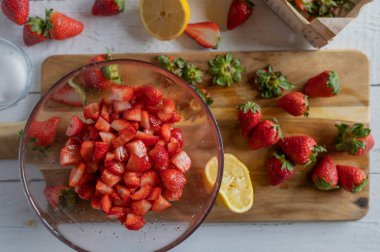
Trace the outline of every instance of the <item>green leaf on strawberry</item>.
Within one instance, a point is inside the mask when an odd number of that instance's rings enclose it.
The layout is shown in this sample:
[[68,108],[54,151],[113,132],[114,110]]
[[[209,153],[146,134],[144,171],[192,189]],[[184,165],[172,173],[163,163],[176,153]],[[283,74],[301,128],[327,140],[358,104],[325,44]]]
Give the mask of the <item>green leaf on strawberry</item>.
[[83,106],[83,108],[86,104],[86,94],[84,90],[83,91],[82,87],[77,84],[71,79],[68,81],[68,85],[74,89],[76,93],[77,92],[80,96],[82,100]]
[[208,106],[212,105],[213,101],[213,100],[208,93],[196,86],[194,86],[195,91],[197,92],[202,99]]
[[294,164],[292,162],[288,161],[285,155],[284,154],[280,154],[277,152],[276,151],[273,155],[276,159],[280,160],[282,164],[281,169],[282,170],[286,169],[287,170],[290,172],[294,169]]
[[245,67],[241,65],[240,59],[234,59],[230,53],[228,53],[224,56],[218,54],[215,59],[209,61],[209,72],[213,77],[213,83],[222,86],[230,86],[234,83],[237,83],[241,81],[242,74],[245,70]]

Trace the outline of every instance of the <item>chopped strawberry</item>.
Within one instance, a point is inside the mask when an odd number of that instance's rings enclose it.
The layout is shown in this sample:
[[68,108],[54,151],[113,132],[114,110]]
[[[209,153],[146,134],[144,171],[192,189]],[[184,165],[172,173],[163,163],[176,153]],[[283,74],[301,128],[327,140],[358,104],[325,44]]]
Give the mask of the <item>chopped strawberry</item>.
[[191,165],[191,160],[185,151],[183,151],[177,154],[170,160],[178,169],[184,173],[188,171],[190,169]]
[[126,146],[130,154],[133,154],[140,158],[141,158],[147,155],[147,150],[144,143],[140,140],[136,140],[127,144]]
[[51,99],[57,102],[73,107],[82,107],[84,99],[83,95],[78,92],[72,87],[67,84],[67,85],[62,86],[55,90],[53,94],[51,95]]
[[168,143],[167,147],[170,159],[171,158],[173,158],[178,152],[180,150],[178,141],[172,141]]
[[60,165],[63,166],[68,166],[76,164],[80,162],[81,161],[81,157],[80,153],[79,146],[75,146],[73,145],[71,146],[62,148],[60,154]]
[[158,113],[158,117],[161,121],[165,122],[169,122],[173,117],[174,113],[166,113],[163,111],[159,111]]
[[78,196],[82,199],[86,200],[90,200],[93,196],[95,192],[95,189],[94,184],[84,184],[82,185],[81,185],[78,191]]
[[115,162],[107,169],[111,172],[116,175],[121,175],[123,174],[125,170],[124,167],[124,163],[122,162]]
[[152,201],[156,200],[157,199],[158,199],[161,194],[161,189],[160,187],[157,187],[153,188],[153,189],[151,193],[146,199]]
[[180,113],[176,111],[172,113],[172,115],[171,119],[166,122],[173,124],[178,122],[181,121],[182,118],[181,117]]
[[162,95],[161,91],[154,87],[149,85],[144,85],[146,86],[141,86],[137,91],[137,100],[142,102],[147,105],[154,106],[158,104],[162,99]]
[[121,185],[116,185],[116,187],[115,187],[117,192],[121,198],[122,199],[126,201],[128,201],[130,197],[130,193],[131,194],[129,189],[128,188]]
[[150,195],[152,191],[152,186],[148,184],[147,184],[143,186],[141,185],[140,189],[139,189],[132,194],[131,194],[130,198],[133,200],[139,200],[144,199]]
[[108,122],[110,121],[110,117],[109,116],[111,111],[110,107],[106,106],[108,105],[103,105],[101,109],[100,116],[105,120]]
[[102,194],[107,195],[107,194],[111,194],[113,192],[112,188],[107,185],[106,184],[99,180],[96,185],[96,190]]
[[161,134],[160,132],[161,137],[164,141],[169,142],[171,137],[171,125],[166,123],[162,125],[161,130]]
[[140,158],[134,154],[131,154],[131,155],[127,164],[126,169],[127,171],[136,172],[144,172],[148,170],[152,167],[152,164],[148,156],[145,156]]
[[175,128],[171,130],[171,137],[175,138],[178,142],[179,143],[179,147],[182,148],[184,143],[182,130],[178,128]]
[[140,127],[139,122],[135,121],[137,122],[131,122],[132,125],[135,130],[138,131]]
[[162,109],[164,113],[169,114],[173,113],[176,110],[174,101],[168,98],[164,98],[163,101]]
[[120,132],[126,129],[131,130],[129,131],[134,131],[134,129],[131,123],[123,119],[116,119],[111,123],[111,127],[117,131]]
[[126,215],[126,211],[125,208],[117,206],[114,206],[108,211],[107,216],[110,218],[118,218],[122,217]]
[[99,134],[101,138],[104,143],[111,144],[112,142],[116,137],[116,135],[110,132],[100,132]]
[[99,162],[103,161],[109,149],[109,145],[107,143],[101,142],[95,142],[93,157],[93,159],[95,162]]
[[156,145],[160,145],[164,147],[166,146],[166,142],[162,140],[159,140]]
[[137,131],[136,135],[136,139],[138,139],[142,141],[147,146],[152,146],[156,144],[158,142],[159,138],[158,136],[154,136],[154,135],[147,134],[141,131]]
[[90,125],[85,125],[85,128],[81,133],[79,137],[83,140],[89,140],[94,141],[98,140],[99,136],[99,131],[96,129],[95,124],[88,124]]
[[92,161],[89,161],[85,163],[86,165],[86,172],[89,173],[94,173],[98,171],[100,167],[99,164],[91,160]]
[[183,189],[183,188],[187,182],[187,181],[184,174],[179,170],[170,168],[160,172],[161,179],[165,188],[170,191],[175,192]]
[[141,175],[140,186],[142,187],[146,185],[156,186],[160,184],[160,179],[158,175],[155,171],[147,171]]
[[145,219],[142,216],[131,213],[128,213],[127,216],[125,223],[125,226],[130,230],[140,230],[146,223]]
[[132,100],[134,93],[134,89],[130,87],[126,86],[117,86],[113,85],[111,89],[111,94],[110,99],[114,101],[128,101],[128,102]]
[[144,215],[145,214],[151,209],[152,205],[148,200],[142,199],[137,201],[132,201],[131,203],[131,207],[134,214],[140,215]]
[[101,210],[101,201],[99,197],[92,197],[91,200],[91,206],[92,208],[97,210]]
[[110,196],[106,194],[101,197],[101,207],[103,212],[108,213],[112,207],[112,201]]
[[83,128],[83,124],[82,120],[78,117],[74,115],[73,115],[70,122],[68,127],[65,133],[68,137],[72,137],[77,135],[81,132]]
[[[116,157],[115,153],[109,152],[107,152],[105,159],[105,161],[111,161],[115,159]],[[106,164],[105,166],[107,166]]]
[[87,161],[92,160],[92,157],[94,149],[95,143],[92,141],[83,141],[80,148],[80,154],[83,159],[83,160]]
[[154,116],[155,118],[158,114],[159,109],[155,106],[145,106],[144,108],[149,114]]
[[30,125],[28,133],[28,137],[33,138],[36,140],[35,145],[43,147],[47,147],[52,144],[56,136],[57,131],[59,123],[60,123],[61,119],[60,117],[52,117],[45,121],[37,122],[39,121],[32,121]]
[[150,129],[150,122],[149,113],[146,111],[145,110],[141,110],[141,123],[140,123],[142,127],[146,129]]
[[108,186],[112,188],[114,186],[121,180],[121,177],[114,174],[107,169],[105,169],[102,173],[101,178],[104,183]]
[[141,121],[141,109],[139,108],[134,107],[127,110],[123,113],[123,117],[125,120],[134,121]]
[[124,162],[128,160],[129,156],[127,152],[127,148],[124,146],[120,146],[116,148],[115,147],[114,154],[115,154],[115,158],[117,161],[121,161]]
[[111,128],[111,126],[108,121],[103,118],[100,116],[97,121],[95,125],[96,129],[103,132],[109,132]]
[[129,207],[130,205],[130,200],[128,199],[129,200],[118,199],[114,199],[113,201],[113,205],[123,207]]
[[115,114],[116,113],[120,113],[125,111],[131,108],[132,107],[130,103],[127,101],[114,101],[113,106]]
[[69,181],[69,186],[71,187],[75,187],[79,182],[83,175],[85,171],[86,167],[84,163],[80,163],[74,167],[71,171]]
[[71,145],[77,146],[81,145],[81,143],[78,139],[74,138],[71,138],[71,136],[65,144],[66,147],[73,146]]
[[115,191],[114,191],[110,194],[110,198],[111,196],[112,200],[117,199],[117,200],[121,200],[121,198],[119,194]]
[[156,168],[158,168],[167,167],[169,163],[169,156],[168,152],[165,148],[165,147],[158,144],[149,152],[149,155],[151,159],[152,159]]
[[183,191],[181,190],[173,191],[165,190],[163,194],[164,197],[169,201],[178,201],[182,196]]
[[91,103],[85,107],[83,111],[84,117],[86,119],[90,119],[94,121],[98,120],[100,108],[98,103]]
[[78,84],[84,89],[103,90],[110,86],[112,82],[107,80],[104,76],[102,71],[100,68],[96,67],[91,67],[85,71],[80,74],[77,79]]
[[[87,165],[85,171],[83,174],[77,185],[76,184],[75,188],[77,192],[80,186],[87,184],[94,184],[96,179],[95,174],[91,173],[90,174],[87,170]],[[92,186],[95,188],[95,185]]]
[[154,135],[154,131],[150,129],[143,129],[143,132],[146,134],[150,135]]
[[116,113],[112,113],[110,116],[110,122],[112,123],[114,120],[119,119],[121,118],[120,114]]
[[140,187],[140,173],[134,172],[125,172],[124,175],[123,180],[126,185],[131,188],[136,188]]
[[158,199],[156,199],[153,203],[152,208],[151,210],[156,212],[160,212],[165,210],[171,206],[171,203],[161,195],[159,195]]
[[136,136],[136,131],[132,128],[127,128],[120,132],[118,137],[114,140],[112,142],[113,147],[116,148],[123,145],[127,143],[131,140]]

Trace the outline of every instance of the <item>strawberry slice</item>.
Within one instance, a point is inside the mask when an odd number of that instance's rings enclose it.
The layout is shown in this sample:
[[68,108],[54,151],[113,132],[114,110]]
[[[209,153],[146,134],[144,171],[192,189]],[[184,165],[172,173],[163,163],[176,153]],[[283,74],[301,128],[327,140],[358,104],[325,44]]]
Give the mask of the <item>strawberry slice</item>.
[[81,142],[76,138],[71,138],[71,136],[65,144],[66,147],[73,146],[71,145],[77,146],[81,145]]
[[108,217],[114,219],[122,217],[126,215],[126,209],[122,207],[117,206],[113,206],[108,212],[107,215]]
[[164,113],[169,114],[173,113],[176,109],[174,101],[168,98],[164,98],[163,101],[163,103],[162,108],[161,108]]
[[185,151],[183,151],[177,154],[170,160],[178,169],[184,173],[188,171],[190,169],[191,165],[191,160]]
[[92,157],[94,150],[95,143],[92,141],[83,141],[81,145],[80,152],[81,157],[86,161],[92,160]]
[[115,156],[115,159],[118,161],[124,162],[128,160],[129,156],[127,152],[127,148],[124,146],[120,146],[116,148],[115,148],[114,152]]
[[101,109],[100,115],[102,118],[108,122],[110,121],[110,114],[111,110],[109,106],[108,108],[108,106],[104,104]]
[[166,123],[162,125],[160,134],[162,139],[167,142],[169,142],[171,137],[171,125]]
[[136,139],[141,140],[147,147],[155,145],[159,140],[159,137],[157,136],[152,135],[145,133],[141,131],[137,131],[136,135]]
[[98,197],[92,197],[91,200],[91,206],[92,208],[97,210],[101,210],[101,199]]
[[83,111],[84,117],[86,119],[90,119],[94,121],[98,120],[100,108],[98,103],[91,103],[85,107]]
[[113,85],[111,88],[111,92],[110,99],[113,101],[127,101],[127,102],[131,101],[134,96],[134,89],[130,87],[126,86],[117,86]]
[[153,189],[151,193],[146,199],[150,201],[153,201],[158,199],[161,194],[161,190],[162,191],[160,187],[157,187],[153,188]]
[[68,166],[76,164],[80,162],[81,161],[81,157],[80,153],[79,146],[75,146],[73,145],[71,146],[62,148],[60,154],[60,165],[63,166]]
[[161,212],[167,209],[171,206],[171,203],[161,195],[159,195],[158,199],[156,199],[153,203],[151,210],[157,212]]
[[107,143],[101,142],[95,142],[93,157],[93,160],[96,162],[100,162],[104,160],[107,153],[109,149],[109,145]]
[[132,107],[130,103],[127,101],[114,101],[113,106],[115,114],[116,113],[120,113],[125,111],[131,108]]
[[101,208],[103,212],[108,213],[112,207],[112,201],[110,196],[108,195],[103,195],[101,198]]
[[73,107],[82,107],[84,104],[84,98],[83,93],[79,93],[77,90],[72,87],[68,85],[64,85],[55,90],[54,92],[51,96],[51,99],[57,102]]
[[125,171],[124,167],[124,163],[122,162],[115,162],[107,169],[111,172],[116,175],[123,175],[124,171]]
[[140,173],[132,172],[125,172],[124,175],[123,180],[126,185],[131,188],[135,188],[133,189],[140,187]]
[[152,205],[148,200],[142,199],[143,200],[133,201],[131,203],[131,207],[134,214],[139,215],[143,215],[145,214],[151,209]]
[[80,163],[74,167],[71,171],[69,181],[69,186],[71,187],[75,187],[79,182],[83,175],[85,171],[86,167],[84,163]]
[[145,219],[142,216],[131,213],[128,213],[127,216],[125,223],[126,228],[130,230],[136,230],[136,231],[141,229],[146,223]]
[[163,194],[164,197],[169,201],[178,201],[182,196],[183,191],[181,190],[173,191],[165,190]]
[[206,48],[208,48],[217,49],[221,38],[220,33],[220,29],[216,23],[209,21],[211,22],[204,22],[200,23],[188,24],[185,30],[185,33],[195,40],[197,43]]
[[123,113],[123,118],[126,120],[133,121],[137,121],[137,122],[141,121],[141,108],[135,107],[134,107],[127,110]]
[[108,186],[112,188],[114,186],[121,180],[121,177],[118,176],[114,174],[107,169],[104,169],[101,176],[102,181]]
[[155,167],[156,168],[161,169],[159,168],[167,167],[169,164],[169,156],[168,152],[165,148],[165,147],[158,144],[149,152],[149,157],[153,160]]
[[127,121],[123,119],[117,119],[113,121],[112,120],[111,127],[114,129],[119,132],[124,131],[122,130],[128,129],[132,131],[135,129],[133,128],[132,124]]
[[150,195],[152,191],[152,186],[148,184],[147,185],[141,186],[140,189],[133,193],[130,197],[133,200],[139,200],[144,199]]
[[137,94],[136,93],[137,101],[141,102],[147,106],[154,106],[158,104],[162,99],[162,95],[161,91],[154,87],[150,85],[146,85],[138,88],[138,90],[136,90]]
[[172,113],[172,117],[166,122],[173,124],[178,122],[181,121],[182,118],[181,117],[180,113],[176,111]]
[[125,169],[128,171],[135,172],[144,172],[150,169],[152,165],[148,156],[145,156],[140,158],[134,154],[131,154],[129,160]]
[[158,117],[161,121],[166,122],[168,122],[172,120],[174,113],[166,113],[163,111],[159,111],[158,113]]
[[118,147],[123,145],[127,143],[131,140],[136,136],[136,130],[133,128],[127,128],[120,132],[118,137],[112,141],[112,145],[115,149]]
[[99,132],[99,134],[101,138],[104,143],[111,144],[114,139],[116,138],[116,135],[110,132]]
[[150,129],[150,122],[149,113],[147,111],[143,110],[141,110],[141,124],[140,122],[141,127],[145,128],[146,129]]
[[[95,173],[99,170],[100,166],[99,164],[91,160],[92,161],[89,161],[85,163],[86,165],[86,172],[89,173]],[[92,154],[91,155],[92,157]]]
[[170,191],[175,192],[183,189],[183,188],[187,182],[187,181],[184,174],[179,170],[171,168],[160,171],[160,174],[162,182],[165,188]]
[[80,186],[77,193],[80,198],[86,200],[90,200],[93,196],[95,192],[95,189],[94,184],[84,184]]
[[68,127],[65,133],[68,137],[72,137],[77,135],[81,132],[83,128],[83,124],[82,120],[78,117],[74,115],[73,115],[70,122]]
[[141,175],[140,186],[142,187],[146,185],[156,186],[160,184],[160,180],[158,174],[154,171],[147,171]]
[[111,152],[107,152],[105,159],[105,165],[107,168],[106,161],[111,161],[115,159],[116,155],[115,154]]
[[101,181],[99,180],[96,185],[96,190],[100,193],[106,195],[111,194],[113,192],[112,188],[107,185]]
[[184,143],[182,130],[178,128],[175,128],[171,130],[171,137],[175,138],[178,142],[179,143],[179,147],[182,148]]
[[140,140],[136,140],[127,144],[126,146],[130,154],[133,154],[140,158],[141,158],[147,155],[147,150],[144,143]]
[[95,128],[95,124],[90,124],[88,125],[84,124],[84,129],[79,136],[80,139],[83,140],[89,140],[94,141],[98,140],[99,136],[99,131]]
[[128,207],[130,206],[130,202],[129,200],[117,199],[113,199],[113,205],[123,207]]
[[52,117],[45,121],[37,122],[39,121],[32,121],[29,128],[28,135],[29,138],[33,138],[36,140],[35,145],[43,147],[47,147],[52,144],[56,136],[57,131],[59,123],[61,122],[61,118],[59,117]]
[[180,150],[178,141],[176,140],[174,141],[172,141],[168,143],[167,147],[170,159],[171,158],[173,158],[179,151]]
[[100,131],[105,132],[109,132],[111,128],[111,126],[108,121],[104,119],[104,118],[100,116],[97,121],[95,125],[95,128]]
[[130,197],[131,192],[130,191],[129,189],[121,185],[116,185],[116,187],[115,188],[117,192],[121,198],[122,199],[125,201],[128,201]]

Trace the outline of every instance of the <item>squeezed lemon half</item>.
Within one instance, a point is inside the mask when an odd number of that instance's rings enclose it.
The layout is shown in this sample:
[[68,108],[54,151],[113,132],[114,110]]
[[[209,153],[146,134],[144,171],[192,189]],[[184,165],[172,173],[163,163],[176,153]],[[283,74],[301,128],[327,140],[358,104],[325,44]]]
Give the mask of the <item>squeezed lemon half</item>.
[[[254,192],[248,169],[241,161],[237,159],[234,155],[225,153],[224,156],[224,170],[221,187],[220,188],[218,197],[223,203],[227,208],[236,213],[242,213],[247,211],[252,208],[254,200]],[[205,172],[206,182],[209,186],[213,186],[216,180],[218,168],[218,162],[217,157],[214,157],[208,161],[205,168]]]

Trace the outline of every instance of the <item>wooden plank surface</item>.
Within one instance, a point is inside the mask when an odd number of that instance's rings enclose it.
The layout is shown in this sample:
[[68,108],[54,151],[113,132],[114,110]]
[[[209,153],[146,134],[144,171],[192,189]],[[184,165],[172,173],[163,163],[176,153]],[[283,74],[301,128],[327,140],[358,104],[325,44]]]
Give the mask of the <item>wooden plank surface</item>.
[[[353,195],[342,190],[328,193],[318,191],[311,187],[308,178],[311,168],[299,168],[294,177],[281,187],[269,187],[266,181],[265,163],[272,150],[268,149],[253,152],[247,149],[247,142],[240,134],[236,114],[235,106],[247,100],[253,100],[262,106],[264,118],[270,118],[275,117],[279,119],[285,135],[307,134],[315,137],[319,144],[326,146],[338,163],[354,165],[364,168],[369,174],[369,156],[354,158],[345,154],[334,152],[334,143],[337,132],[333,124],[340,122],[354,123],[359,122],[369,123],[369,67],[367,58],[361,53],[354,51],[326,51],[322,52],[234,52],[233,56],[241,59],[247,71],[241,83],[228,88],[224,88],[213,85],[208,86],[215,102],[211,107],[212,111],[218,122],[221,129],[225,146],[225,152],[234,154],[249,167],[255,190],[255,205],[253,209],[244,214],[234,214],[220,205],[215,205],[206,221],[213,222],[277,221],[336,220],[353,220],[362,218],[368,210],[369,191],[367,186],[361,193]],[[275,106],[273,100],[262,100],[250,82],[254,71],[267,65],[272,64],[275,69],[283,71],[299,90],[306,80],[324,70],[331,69],[335,70],[341,78],[343,90],[339,96],[328,99],[311,99],[310,103],[311,109],[309,119],[291,117]],[[42,92],[46,91],[52,84],[69,72],[85,64],[91,55],[60,55],[52,56],[45,60],[42,69]],[[170,55],[181,57],[194,63],[206,71],[208,60],[214,58],[216,53],[207,53],[175,53]],[[154,62],[157,54],[117,54],[114,58],[129,58]],[[210,82],[210,76],[206,75],[204,79],[206,84]]]

